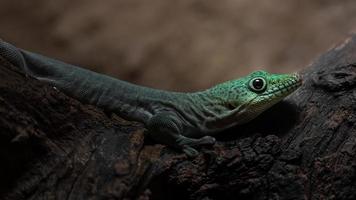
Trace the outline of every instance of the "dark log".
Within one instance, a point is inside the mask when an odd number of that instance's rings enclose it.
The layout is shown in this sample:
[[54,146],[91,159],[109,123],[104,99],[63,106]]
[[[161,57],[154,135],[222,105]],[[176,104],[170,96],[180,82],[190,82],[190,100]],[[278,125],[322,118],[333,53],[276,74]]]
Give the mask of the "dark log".
[[162,145],[156,144],[145,137],[144,128],[141,124],[124,120],[112,113],[106,113],[90,105],[84,105],[74,99],[68,97],[50,86],[25,76],[5,60],[0,57],[0,199],[10,200],[79,199],[223,199],[356,199],[356,34],[341,45],[324,54],[302,72],[305,84],[295,93],[248,124],[233,128],[219,135],[217,144],[213,147],[202,147],[200,155],[192,160],[183,154]]

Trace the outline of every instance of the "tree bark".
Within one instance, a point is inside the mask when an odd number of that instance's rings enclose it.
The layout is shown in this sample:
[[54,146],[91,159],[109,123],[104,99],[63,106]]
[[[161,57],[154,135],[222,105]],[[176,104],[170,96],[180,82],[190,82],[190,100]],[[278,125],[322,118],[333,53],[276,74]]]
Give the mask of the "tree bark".
[[81,199],[233,199],[356,199],[356,72],[356,34],[340,45],[332,49],[320,57],[302,72],[304,84],[298,91],[248,124],[230,129],[219,135],[217,144],[213,147],[202,147],[200,155],[192,160],[183,154],[162,145],[156,144],[145,136],[143,124],[127,121],[112,113],[106,113],[90,105],[84,105],[74,99],[68,97],[50,86],[25,76],[4,59],[0,59],[0,199],[10,200]]

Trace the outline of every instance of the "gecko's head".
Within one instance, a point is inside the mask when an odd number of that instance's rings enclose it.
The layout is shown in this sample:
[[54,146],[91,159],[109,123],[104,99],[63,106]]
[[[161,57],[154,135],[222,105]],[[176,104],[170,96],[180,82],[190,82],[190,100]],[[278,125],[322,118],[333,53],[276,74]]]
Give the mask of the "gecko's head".
[[240,109],[236,118],[239,122],[239,124],[247,122],[254,118],[296,90],[302,83],[301,77],[297,74],[273,74],[263,71],[256,71],[242,78],[224,83],[220,85],[218,90],[223,91],[226,98],[224,103],[229,110]]

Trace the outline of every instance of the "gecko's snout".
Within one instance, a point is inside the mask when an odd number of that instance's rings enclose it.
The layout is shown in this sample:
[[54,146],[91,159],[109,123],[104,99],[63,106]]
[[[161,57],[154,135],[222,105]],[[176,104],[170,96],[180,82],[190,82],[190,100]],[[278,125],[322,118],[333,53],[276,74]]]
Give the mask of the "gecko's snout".
[[294,73],[293,74],[293,75],[296,79],[299,85],[302,85],[303,81],[302,75],[300,73],[296,72]]

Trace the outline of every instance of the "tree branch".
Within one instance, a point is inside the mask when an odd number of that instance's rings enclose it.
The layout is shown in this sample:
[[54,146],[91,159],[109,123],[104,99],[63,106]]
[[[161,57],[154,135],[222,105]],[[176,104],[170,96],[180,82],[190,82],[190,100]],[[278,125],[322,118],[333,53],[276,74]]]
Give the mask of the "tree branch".
[[144,128],[141,124],[124,120],[113,114],[107,114],[92,106],[82,104],[47,85],[25,76],[5,60],[0,58],[0,115],[0,199],[7,199],[326,199],[356,199],[356,173],[355,169],[356,131],[355,123],[356,119],[356,36],[354,35],[344,43],[321,56],[302,72],[305,85],[283,102],[278,104],[250,123],[243,126],[233,128],[219,135],[217,144],[213,147],[203,147],[199,156],[189,160],[185,155],[153,142],[144,135]]

